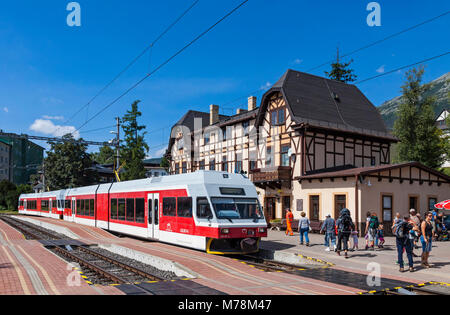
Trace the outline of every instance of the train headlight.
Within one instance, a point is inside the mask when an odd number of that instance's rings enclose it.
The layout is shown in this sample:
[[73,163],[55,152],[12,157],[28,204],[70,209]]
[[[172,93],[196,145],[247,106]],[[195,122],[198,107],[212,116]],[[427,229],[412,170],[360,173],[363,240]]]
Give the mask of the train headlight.
[[229,234],[230,230],[227,228],[223,228],[225,229],[221,229],[221,234]]
[[247,235],[252,236],[256,235],[255,234],[255,231],[253,230],[248,230],[248,231]]
[[259,228],[258,231],[260,233],[265,233],[266,231],[266,229],[264,228]]

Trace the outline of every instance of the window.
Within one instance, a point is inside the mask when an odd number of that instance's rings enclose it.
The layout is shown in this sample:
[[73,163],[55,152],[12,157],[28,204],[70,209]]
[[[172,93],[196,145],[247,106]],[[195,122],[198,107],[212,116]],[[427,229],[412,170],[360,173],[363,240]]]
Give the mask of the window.
[[218,219],[228,219],[232,220],[247,219],[263,219],[264,217],[259,206],[259,203],[256,198],[254,199],[248,198],[211,198],[212,203]]
[[319,221],[320,211],[320,196],[316,195],[312,196],[311,195],[309,199],[310,203],[310,210],[309,208],[310,213],[310,217],[311,221]]
[[198,218],[202,219],[213,218],[213,215],[211,210],[210,205],[207,199],[208,198],[200,197],[198,198],[197,199],[197,209],[196,213],[197,217]]
[[211,159],[213,160],[210,160],[210,167],[209,167],[211,171],[215,171],[215,159]]
[[285,122],[285,109],[283,108],[281,109],[275,110],[271,112],[271,122],[272,126],[276,126],[283,125]]
[[290,161],[289,154],[290,146],[282,146],[281,149],[281,165],[284,166],[290,166]]
[[187,162],[183,162],[182,165],[182,173],[185,174],[187,173]]
[[117,199],[111,199],[111,211],[110,209],[111,215],[110,213],[111,219],[116,220],[117,220]]
[[224,127],[220,130],[222,130],[222,140],[225,141],[227,140],[227,127]]
[[204,138],[204,145],[206,145],[210,143],[210,133],[205,133]]
[[418,210],[418,198],[413,196],[410,196],[409,199],[409,205],[410,209],[413,209]]
[[136,200],[132,199],[126,199],[126,221],[133,222],[135,221],[135,211],[134,206],[135,208],[134,201]]
[[90,217],[95,217],[95,210],[94,199],[91,199],[90,202]]
[[70,209],[71,207],[71,201],[69,200],[65,200],[65,209]]
[[224,172],[228,172],[228,165],[227,158],[228,157],[224,156],[222,158],[222,171]]
[[175,166],[175,174],[180,174],[180,167],[179,163],[176,163]]
[[47,200],[42,200],[41,203],[41,210],[44,211],[49,211],[49,201]]
[[241,196],[245,196],[245,190],[242,188],[234,188],[224,187],[220,187],[219,189],[222,195],[226,195]]
[[159,223],[159,203],[158,199],[155,199],[154,202],[154,210],[156,215],[155,216],[155,225],[158,225]]
[[179,197],[178,200],[178,206],[177,213],[178,217],[191,218],[192,216],[192,198],[188,197]]
[[199,164],[199,170],[205,170],[205,161],[203,160],[204,161],[200,161]]
[[236,154],[236,164],[235,173],[240,173],[244,170],[243,169],[242,154]]
[[271,147],[267,147],[266,152],[266,167],[272,166],[272,161],[273,163],[272,156],[272,149]]
[[437,204],[438,200],[437,202],[437,198],[431,197],[429,198],[428,199],[429,211],[431,211],[435,210],[435,204]]
[[126,200],[124,199],[118,199],[118,215],[117,219],[121,221],[125,221],[125,208]]
[[392,218],[393,202],[393,197],[391,196],[384,195],[382,196],[383,204],[383,221],[386,222],[392,222]]
[[166,216],[170,216],[175,217],[176,215],[176,198],[163,198],[163,215]]
[[136,213],[135,211],[136,220],[134,220],[138,223],[144,223],[145,221],[145,199],[143,198],[138,198],[137,200],[136,198],[136,205],[135,203]]
[[244,137],[245,136],[249,135],[249,123],[250,122],[246,121],[242,123],[243,133]]

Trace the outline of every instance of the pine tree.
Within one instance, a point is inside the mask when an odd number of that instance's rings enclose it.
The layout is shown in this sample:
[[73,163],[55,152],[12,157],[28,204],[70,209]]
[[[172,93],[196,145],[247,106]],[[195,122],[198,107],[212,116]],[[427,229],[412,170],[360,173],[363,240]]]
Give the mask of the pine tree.
[[99,152],[98,152],[91,154],[92,159],[96,162],[100,164],[110,164],[114,163],[115,155],[115,151],[109,146],[105,145],[100,148]]
[[400,141],[397,146],[398,154],[396,160],[400,162],[411,161],[417,161],[431,168],[438,168],[443,164],[444,145],[442,133],[436,126],[433,108],[434,98],[430,97],[424,97],[424,93],[429,89],[429,85],[422,85],[422,79],[424,72],[424,67],[412,69],[406,72],[406,83],[402,86],[403,94],[402,101],[399,107],[398,118],[394,125],[394,134]]
[[326,75],[331,79],[342,82],[347,83],[356,81],[357,77],[354,73],[354,70],[349,68],[349,66],[353,63],[353,59],[346,63],[341,63],[339,53],[339,49],[338,47],[337,54],[337,58],[336,62],[331,64],[331,68],[332,68],[330,72],[325,72]]
[[144,166],[143,161],[149,148],[144,139],[146,133],[144,132],[140,134],[140,131],[144,130],[146,127],[138,124],[137,120],[142,114],[138,109],[139,100],[131,104],[131,111],[128,111],[122,119],[122,128],[125,134],[125,145],[121,146],[121,159],[124,166],[124,171],[121,175],[121,180],[133,180],[145,178],[146,171]]

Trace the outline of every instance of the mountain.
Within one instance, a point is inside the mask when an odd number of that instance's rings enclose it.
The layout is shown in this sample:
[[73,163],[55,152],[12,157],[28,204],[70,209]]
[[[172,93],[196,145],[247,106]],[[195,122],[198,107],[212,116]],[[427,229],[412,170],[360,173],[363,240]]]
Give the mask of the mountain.
[[[450,71],[442,76],[435,80],[430,83],[430,90],[424,95],[427,96],[431,95],[435,97],[436,101],[434,109],[437,117],[444,109],[450,108]],[[395,121],[397,117],[397,112],[403,96],[399,96],[382,104],[378,109],[382,116],[388,128],[392,129]]]

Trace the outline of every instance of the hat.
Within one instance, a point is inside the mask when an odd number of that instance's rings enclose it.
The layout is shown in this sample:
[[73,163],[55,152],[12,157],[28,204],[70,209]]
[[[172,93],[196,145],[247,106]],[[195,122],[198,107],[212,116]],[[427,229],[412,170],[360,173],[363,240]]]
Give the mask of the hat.
[[408,212],[413,213],[411,212],[416,212],[416,210],[414,209],[410,209],[410,211]]
[[331,217],[331,214],[329,214],[325,217]]

